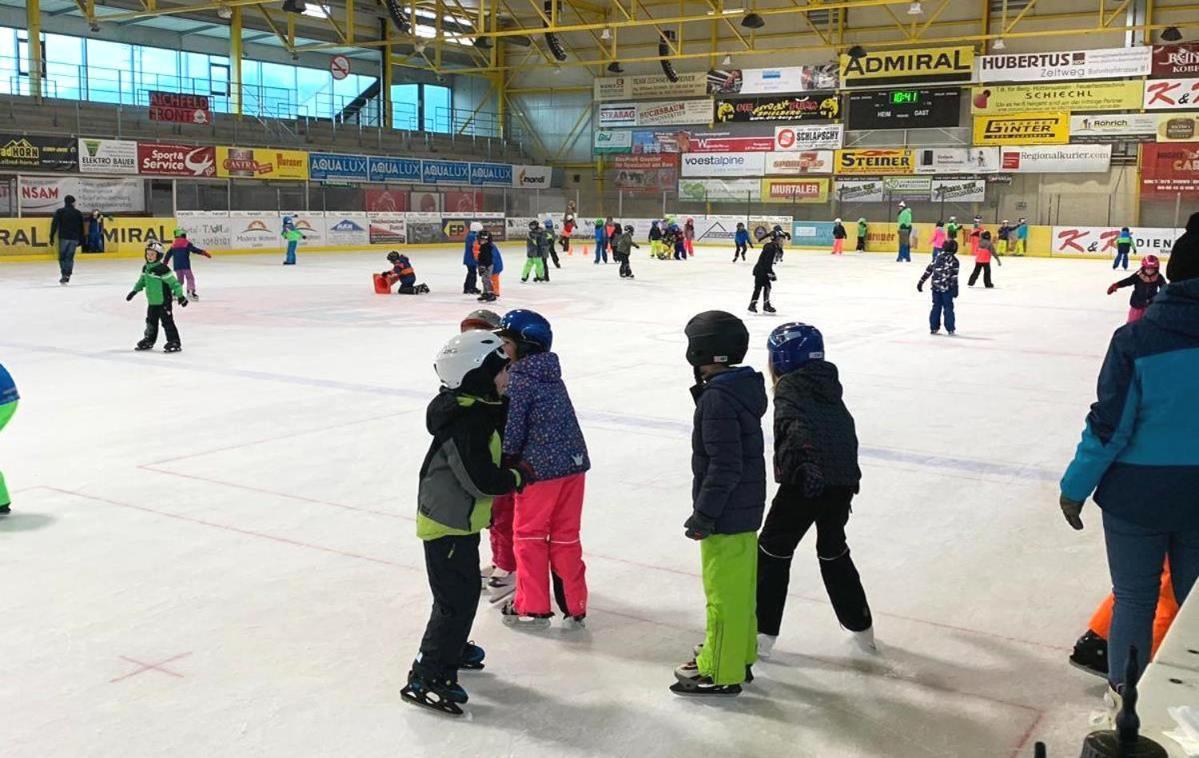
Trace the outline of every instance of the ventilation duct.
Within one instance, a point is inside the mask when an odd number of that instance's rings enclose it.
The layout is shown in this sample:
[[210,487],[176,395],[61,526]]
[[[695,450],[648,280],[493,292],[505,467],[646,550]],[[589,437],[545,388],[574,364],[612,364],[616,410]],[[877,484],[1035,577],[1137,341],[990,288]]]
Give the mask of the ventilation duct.
[[[567,54],[564,46],[560,38],[556,33],[546,32],[544,36],[551,53],[556,60],[564,62],[567,58]],[[552,19],[554,0],[545,0],[544,7],[546,16]],[[543,22],[548,27],[549,23]]]
[[679,78],[672,62],[665,57],[672,54],[671,44],[676,38],[675,31],[667,30],[661,32],[658,48],[659,56],[663,57],[660,61],[663,72],[670,82],[677,82]]

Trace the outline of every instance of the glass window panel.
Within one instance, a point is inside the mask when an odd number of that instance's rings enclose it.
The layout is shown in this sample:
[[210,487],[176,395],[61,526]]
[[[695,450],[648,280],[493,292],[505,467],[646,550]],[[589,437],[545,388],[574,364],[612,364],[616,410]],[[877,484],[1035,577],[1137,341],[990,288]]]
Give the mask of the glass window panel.
[[419,130],[419,94],[420,84],[401,84],[392,86],[392,128],[413,131]]
[[442,133],[449,133],[451,129],[450,92],[448,87],[433,85],[423,85],[424,103],[424,129],[431,132]]
[[87,39],[86,43],[87,59],[88,99],[93,101],[115,103],[133,103],[134,87],[132,72],[132,48],[125,44],[92,39]]

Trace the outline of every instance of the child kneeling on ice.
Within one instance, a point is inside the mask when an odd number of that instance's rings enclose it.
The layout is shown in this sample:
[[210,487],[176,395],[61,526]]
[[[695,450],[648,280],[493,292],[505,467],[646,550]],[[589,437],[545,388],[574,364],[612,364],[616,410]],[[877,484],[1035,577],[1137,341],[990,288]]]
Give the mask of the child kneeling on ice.
[[749,335],[744,323],[730,313],[709,310],[692,318],[684,329],[688,341],[686,356],[694,371],[697,384],[690,390],[696,403],[692,439],[692,514],[684,524],[686,536],[700,542],[703,581],[707,604],[706,641],[697,649],[695,658],[674,670],[678,681],[670,689],[681,695],[735,695],[741,693],[741,683],[753,678],[749,667],[756,661],[756,615],[757,533],[765,509],[766,477],[762,419],[768,407],[763,376],[749,367],[738,366],[748,350]]
[[429,288],[424,283],[416,283],[415,272],[408,257],[396,251],[390,251],[387,256],[387,260],[393,265],[391,270],[383,272],[383,276],[388,278],[389,283],[393,281],[398,281],[400,285],[396,294],[409,295],[417,295],[429,293]]
[[959,293],[959,277],[960,263],[956,255],[958,248],[956,240],[947,239],[941,253],[929,264],[917,285],[917,290],[921,292],[924,284],[931,276],[932,280],[932,308],[930,312],[930,334],[937,334],[941,328],[942,314],[944,312],[944,325],[949,335],[955,335],[956,325],[954,302]]
[[479,533],[491,520],[492,498],[516,491],[531,482],[526,471],[501,466],[500,430],[504,422],[504,407],[500,398],[507,384],[509,360],[499,337],[487,331],[473,330],[457,334],[436,355],[434,367],[443,387],[427,408],[427,429],[434,438],[419,472],[417,535],[422,541],[434,605],[420,647],[401,693],[406,701],[459,716],[469,696],[457,681],[458,669],[483,669],[484,650],[468,641],[479,601]]
[[145,264],[133,290],[128,294],[126,300],[131,301],[140,291],[145,290],[147,302],[146,328],[143,339],[136,344],[135,349],[141,351],[152,349],[156,343],[160,321],[166,334],[165,352],[179,352],[181,348],[180,336],[173,318],[172,299],[176,299],[180,306],[187,307],[188,301],[179,282],[163,261],[164,253],[162,245],[156,241],[152,241],[145,247]]

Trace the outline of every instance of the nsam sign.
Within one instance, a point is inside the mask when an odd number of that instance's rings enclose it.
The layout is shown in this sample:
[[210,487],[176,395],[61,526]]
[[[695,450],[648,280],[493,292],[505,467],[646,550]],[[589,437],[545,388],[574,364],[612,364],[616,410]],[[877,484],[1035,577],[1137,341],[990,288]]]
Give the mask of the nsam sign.
[[973,140],[974,144],[988,146],[1035,144],[1066,144],[1069,140],[1069,113],[1027,113],[1004,115],[978,116],[974,117]]
[[735,153],[689,153],[681,155],[681,176],[686,177],[716,176],[739,177],[760,177],[763,172],[765,154],[760,152],[737,152]]
[[836,174],[914,174],[914,158],[912,150],[904,148],[868,148],[866,149],[843,149],[836,151]]
[[838,118],[840,114],[840,103],[836,92],[819,92],[799,96],[761,97],[744,100],[721,100],[716,105],[716,119],[718,123],[733,122],[821,120],[830,120]]
[[839,124],[812,126],[787,126],[775,127],[773,151],[835,150],[841,147],[843,143],[843,126]]
[[79,169],[81,173],[122,174],[138,174],[138,149],[136,141],[95,139],[82,138],[78,140]]
[[[1103,227],[1068,227],[1060,226],[1052,228],[1051,241],[1051,254],[1069,256],[1093,255],[1097,257],[1110,257],[1116,250],[1116,241],[1120,234],[1119,228]],[[1184,230],[1171,228],[1153,228],[1133,227],[1129,229],[1137,253],[1143,255],[1147,254],[1168,255],[1174,243]]]
[[905,84],[916,80],[921,83],[944,82],[970,82],[973,76],[974,60],[974,48],[970,46],[951,47],[905,50],[892,50],[872,53],[856,58],[843,53],[840,57],[840,74],[844,87],[860,87]]
[[1152,67],[1152,50],[1147,47],[1119,48],[1058,52],[987,55],[978,57],[978,82],[1028,81],[1032,82],[1090,80],[1148,76]]

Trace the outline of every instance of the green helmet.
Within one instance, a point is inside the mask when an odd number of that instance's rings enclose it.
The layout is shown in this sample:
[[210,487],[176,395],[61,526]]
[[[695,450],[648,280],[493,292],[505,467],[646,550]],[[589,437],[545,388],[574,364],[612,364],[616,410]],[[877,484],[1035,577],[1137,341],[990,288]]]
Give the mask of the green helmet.
[[600,226],[604,225],[604,219],[600,218],[597,218],[594,222],[596,226]]
[[180,237],[186,236],[186,231],[180,227],[176,227],[173,231],[173,236],[177,238]]

